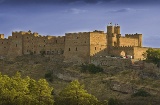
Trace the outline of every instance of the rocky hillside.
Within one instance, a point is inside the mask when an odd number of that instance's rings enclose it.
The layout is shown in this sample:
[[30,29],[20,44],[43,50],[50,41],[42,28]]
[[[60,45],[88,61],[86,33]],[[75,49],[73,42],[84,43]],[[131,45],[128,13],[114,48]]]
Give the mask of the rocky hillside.
[[[146,64],[146,65],[143,69],[130,67],[131,68],[122,68],[113,66],[107,67],[103,67],[104,71],[103,72],[94,74],[90,73],[82,73],[81,71],[81,67],[77,65],[75,65],[71,63],[64,63],[63,60],[63,56],[50,56],[46,57],[34,55],[26,55],[24,56],[19,57],[12,59],[0,59],[0,71],[2,74],[6,74],[10,76],[14,75],[17,71],[21,72],[22,76],[29,76],[35,79],[44,78],[46,78],[54,88],[54,94],[56,95],[69,83],[73,80],[78,79],[80,83],[84,84],[85,85],[85,89],[90,93],[94,95],[100,100],[105,100],[111,98],[115,98],[119,100],[120,100],[123,105],[156,105],[160,104],[160,70],[153,65],[154,66],[148,66],[152,64]],[[142,89],[146,91],[151,96],[147,97],[133,97],[133,94],[137,92],[137,91]]]

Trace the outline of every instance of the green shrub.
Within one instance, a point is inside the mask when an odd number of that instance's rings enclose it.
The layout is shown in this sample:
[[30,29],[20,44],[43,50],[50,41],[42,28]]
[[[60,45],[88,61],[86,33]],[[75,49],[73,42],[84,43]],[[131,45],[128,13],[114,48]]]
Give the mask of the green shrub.
[[45,73],[45,78],[49,80],[51,83],[53,80],[53,74],[50,70],[49,72]]
[[103,72],[103,68],[99,67],[101,66],[96,66],[93,64],[89,64],[87,65],[81,65],[81,72],[86,72],[93,73],[94,74],[99,72]]
[[150,93],[149,93],[146,91],[142,89],[139,89],[136,93],[132,94],[132,97],[139,97],[137,96],[146,97],[151,96]]
[[121,105],[121,103],[118,99],[110,98],[109,97],[108,104],[109,105]]

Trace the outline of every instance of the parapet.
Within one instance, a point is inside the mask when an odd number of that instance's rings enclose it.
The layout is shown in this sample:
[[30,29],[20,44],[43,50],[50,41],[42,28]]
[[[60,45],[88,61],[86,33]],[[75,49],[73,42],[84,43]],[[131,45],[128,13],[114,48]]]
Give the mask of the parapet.
[[130,38],[137,38],[143,34],[141,34],[135,33],[137,34],[125,34],[125,37]]
[[98,30],[94,30],[96,31],[92,31],[95,32],[100,33],[104,33],[104,31]]
[[18,31],[12,32],[12,35],[15,34],[27,35],[31,35],[38,36],[38,33],[36,32],[33,33],[29,30],[28,32],[24,31]]
[[118,49],[133,49],[135,47],[133,46],[114,46],[111,48]]
[[79,32],[77,33],[65,33],[65,35],[81,35],[79,34],[83,35],[81,34],[87,34],[91,32]]

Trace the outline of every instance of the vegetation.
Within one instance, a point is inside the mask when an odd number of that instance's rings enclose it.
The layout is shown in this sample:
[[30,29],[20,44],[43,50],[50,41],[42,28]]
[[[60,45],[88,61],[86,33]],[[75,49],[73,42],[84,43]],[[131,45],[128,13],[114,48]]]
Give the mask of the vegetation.
[[49,87],[49,85],[45,79],[40,79],[37,81],[28,77],[22,79],[20,73],[17,73],[16,75],[12,77],[8,77],[7,75],[1,75],[0,73],[0,105],[53,105],[54,102],[53,97],[51,94],[51,93],[53,90],[53,88],[51,87]]
[[120,101],[118,101],[118,100],[113,98],[109,98],[108,103],[108,105],[121,105]]
[[87,65],[81,65],[81,72],[86,72],[93,73],[94,74],[99,72],[103,72],[103,68],[99,67],[101,66],[96,66],[93,64],[89,64]]
[[80,84],[76,79],[75,81],[71,82],[67,87],[63,89],[60,93],[57,101],[57,105],[96,105],[98,101],[96,97],[86,92],[88,91],[84,90],[84,86]]
[[148,55],[146,57],[146,61],[156,63],[154,64],[158,64],[160,61],[160,49],[154,49],[150,48],[145,52],[147,53],[143,55]]
[[151,96],[150,93],[149,93],[146,91],[142,89],[139,89],[137,92],[132,95],[132,97],[139,97],[137,96],[146,97]]
[[49,80],[51,83],[53,80],[53,73],[51,71],[47,71],[49,72],[45,73],[45,78]]

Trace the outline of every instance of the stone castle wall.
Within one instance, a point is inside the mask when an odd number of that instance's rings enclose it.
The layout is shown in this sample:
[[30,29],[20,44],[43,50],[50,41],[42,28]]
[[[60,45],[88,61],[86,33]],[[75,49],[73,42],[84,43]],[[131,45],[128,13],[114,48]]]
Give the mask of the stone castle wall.
[[103,32],[97,31],[93,31],[95,32],[91,32],[90,35],[90,56],[92,56],[106,49],[107,49],[107,35]]
[[107,33],[103,32],[105,31],[100,31],[96,30],[92,32],[86,32],[70,33],[66,33],[65,36],[42,36],[35,32],[33,34],[31,31],[25,32],[22,31],[18,32],[12,32],[12,36],[9,36],[8,39],[5,39],[3,34],[0,34],[0,56],[4,56],[13,57],[20,56],[24,54],[40,54],[44,51],[46,55],[53,55],[57,54],[62,55],[64,56],[64,60],[65,62],[86,63],[91,63],[92,59],[93,58],[99,56],[123,56],[130,55],[134,57],[132,58],[139,59],[143,59],[143,58],[142,54],[149,48],[146,48],[142,47],[142,34],[126,34],[125,36],[121,36],[120,31],[120,26],[107,26]]
[[134,38],[120,37],[119,40],[119,46],[139,46],[139,45],[138,42],[139,44],[138,39]]
[[65,44],[64,57],[65,57],[64,61],[69,62],[76,62],[76,63],[80,62],[84,63],[82,62],[89,62],[90,52],[90,32],[82,32],[84,33],[78,32],[80,33],[66,33],[65,38]]

